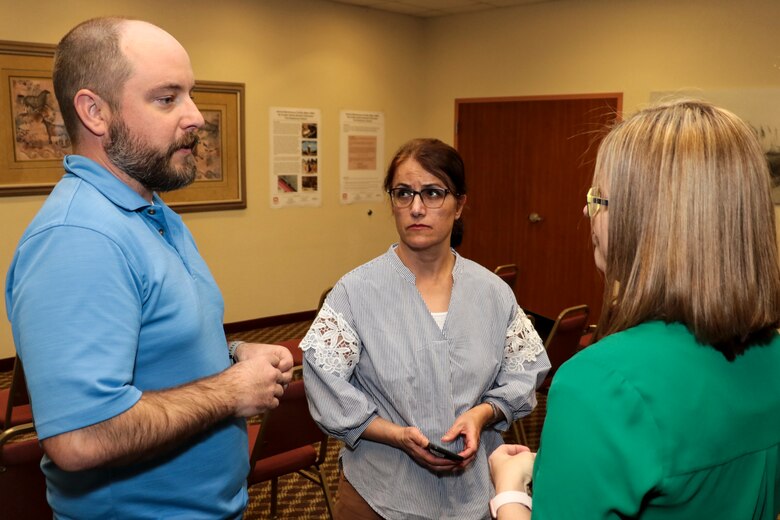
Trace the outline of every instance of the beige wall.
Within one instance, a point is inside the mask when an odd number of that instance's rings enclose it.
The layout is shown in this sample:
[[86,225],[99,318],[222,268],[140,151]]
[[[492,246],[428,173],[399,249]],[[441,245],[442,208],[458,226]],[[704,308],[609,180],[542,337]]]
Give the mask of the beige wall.
[[[55,43],[72,25],[88,17],[103,14],[122,14],[145,18],[169,30],[189,49],[197,79],[246,83],[247,210],[188,214],[184,217],[222,289],[226,302],[227,322],[312,309],[321,290],[351,268],[382,252],[396,236],[386,207],[381,204],[338,204],[338,113],[340,109],[383,110],[387,116],[387,155],[409,137],[426,134],[453,142],[454,99],[464,97],[514,96],[597,92],[624,92],[624,109],[630,112],[647,103],[651,92],[690,88],[731,88],[774,87],[780,85],[780,38],[775,26],[780,16],[780,2],[769,0],[567,0],[436,19],[423,20],[313,0],[202,0],[39,1],[35,10],[20,7],[18,0],[0,0],[0,39]],[[322,108],[323,207],[319,208],[271,210],[268,204],[268,107],[289,106]],[[44,198],[40,197],[0,198],[0,220],[5,223],[0,242],[0,273],[6,273],[16,242]],[[0,357],[13,354],[9,325],[0,318]]]
[[653,91],[671,91],[686,88],[710,89],[780,87],[780,34],[776,27],[780,14],[780,1],[768,0],[565,0],[531,5],[511,10],[495,10],[463,16],[434,19],[426,28],[426,131],[453,138],[454,98],[610,92],[624,92],[624,110],[631,112],[647,104]]

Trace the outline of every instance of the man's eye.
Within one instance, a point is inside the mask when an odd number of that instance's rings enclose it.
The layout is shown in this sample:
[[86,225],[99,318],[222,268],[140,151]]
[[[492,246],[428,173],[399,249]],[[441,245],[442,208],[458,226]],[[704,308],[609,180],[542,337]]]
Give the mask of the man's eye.
[[173,97],[175,96],[166,96],[164,97],[158,98],[158,102],[164,105],[168,105],[173,103],[175,98]]

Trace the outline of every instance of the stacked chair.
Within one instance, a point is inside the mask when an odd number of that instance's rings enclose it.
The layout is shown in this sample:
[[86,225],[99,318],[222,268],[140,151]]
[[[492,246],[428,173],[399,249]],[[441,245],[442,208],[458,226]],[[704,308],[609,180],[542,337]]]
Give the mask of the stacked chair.
[[[580,350],[583,336],[588,330],[589,307],[584,304],[563,309],[556,319],[551,330],[544,343],[545,350],[551,363],[551,369],[541,386],[536,391],[547,396],[554,375],[558,368]],[[527,445],[528,441],[521,420],[513,422],[513,434],[517,443]]]
[[[248,487],[271,480],[271,493],[270,518],[276,518],[278,506],[278,479],[286,474],[296,473],[319,486],[322,491],[328,515],[332,518],[332,500],[328,484],[321,467],[327,455],[329,437],[316,425],[309,412],[302,376],[303,353],[300,348],[301,337],[277,342],[291,351],[294,364],[293,379],[280,400],[278,407],[265,413],[259,423],[248,425],[250,460],[250,471],[248,477]],[[316,311],[319,311],[332,288],[328,287],[321,293]]]
[[12,380],[10,388],[0,391],[0,405],[2,409],[3,426],[0,435],[0,517],[11,519],[24,519],[28,520],[51,519],[53,514],[47,503],[45,478],[40,468],[40,463],[44,453],[36,435],[22,366],[18,356],[14,363]]
[[271,490],[270,518],[276,518],[278,502],[278,478],[289,473],[297,473],[318,485],[322,490],[328,514],[332,519],[332,501],[327,481],[321,468],[327,454],[328,436],[321,431],[310,415],[302,378],[291,382],[281,399],[278,407],[265,413],[260,424],[252,424],[248,425],[250,455],[250,472],[248,476],[248,486],[271,480]]

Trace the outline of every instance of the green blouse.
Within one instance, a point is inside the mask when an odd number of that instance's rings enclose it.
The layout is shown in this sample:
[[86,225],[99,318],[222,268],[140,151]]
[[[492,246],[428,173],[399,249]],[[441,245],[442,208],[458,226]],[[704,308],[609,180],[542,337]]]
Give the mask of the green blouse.
[[534,520],[641,518],[645,520],[750,519],[775,520],[780,508],[780,337],[776,334],[769,345],[753,347],[731,363],[713,348],[700,345],[684,325],[649,322],[608,337],[582,351],[561,367],[554,378],[549,394],[547,414],[534,473]]

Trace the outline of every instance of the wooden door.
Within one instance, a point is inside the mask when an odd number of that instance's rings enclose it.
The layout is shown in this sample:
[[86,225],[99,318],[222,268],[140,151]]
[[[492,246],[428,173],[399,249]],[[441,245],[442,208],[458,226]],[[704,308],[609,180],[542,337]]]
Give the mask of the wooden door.
[[460,253],[492,270],[500,264],[516,263],[519,271],[515,291],[521,307],[553,320],[563,308],[584,303],[591,307],[591,322],[597,321],[602,302],[603,278],[594,265],[588,218],[582,215],[586,192],[591,184],[598,144],[622,107],[622,93],[588,96],[529,98],[456,100],[456,146],[463,157],[466,167],[468,199],[464,215],[465,233]]

